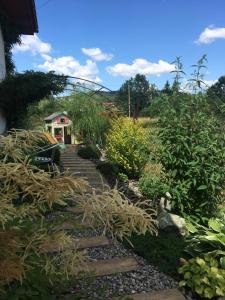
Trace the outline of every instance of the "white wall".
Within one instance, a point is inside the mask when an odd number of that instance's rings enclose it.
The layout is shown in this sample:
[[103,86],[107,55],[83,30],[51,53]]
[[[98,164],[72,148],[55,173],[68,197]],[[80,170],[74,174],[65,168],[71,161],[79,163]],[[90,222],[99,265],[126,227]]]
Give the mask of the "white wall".
[[[0,82],[5,78],[6,74],[5,56],[4,49],[4,44],[3,37],[2,33],[1,26],[0,24]],[[3,134],[5,132],[6,128],[6,119],[3,113],[4,112],[0,110],[0,134]]]
[[4,44],[2,32],[1,28],[1,24],[0,26],[0,81],[1,81],[5,78],[6,74],[5,55],[4,50]]

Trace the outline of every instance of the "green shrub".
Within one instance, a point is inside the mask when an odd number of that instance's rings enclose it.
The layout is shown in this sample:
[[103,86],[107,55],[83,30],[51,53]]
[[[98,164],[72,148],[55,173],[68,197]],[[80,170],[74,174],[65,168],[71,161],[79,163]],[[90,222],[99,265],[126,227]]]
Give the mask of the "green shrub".
[[122,173],[118,173],[117,178],[118,180],[125,183],[126,182],[128,182],[128,176],[126,174]]
[[158,200],[159,199],[163,196],[165,196],[165,193],[169,191],[169,186],[165,183],[164,183],[160,177],[150,173],[144,173],[141,178],[140,177],[139,184],[140,190],[142,194],[150,199],[154,200]]
[[109,161],[118,165],[121,172],[127,174],[129,178],[135,178],[139,176],[147,161],[149,152],[148,141],[146,132],[137,121],[135,124],[131,119],[119,118],[113,122],[112,127],[107,136],[106,151],[106,155]]
[[181,213],[185,214],[200,214],[204,216],[211,216],[215,211],[218,205],[222,200],[222,190],[225,180],[225,157],[224,153],[225,145],[225,135],[218,120],[210,110],[206,97],[203,95],[176,95],[171,97],[167,105],[167,110],[165,110],[160,119],[160,124],[161,130],[160,135],[163,147],[161,153],[161,161],[165,169],[169,173],[171,180],[172,200],[175,209]]
[[183,280],[179,282],[180,287],[187,286],[191,288],[195,292],[202,297],[210,299],[214,297],[221,296],[225,296],[225,270],[220,267],[218,260],[211,255],[208,254],[203,256],[203,258],[197,257],[189,260],[187,264],[179,268],[179,273],[183,275]]
[[102,174],[107,176],[108,175],[114,175],[116,176],[118,174],[119,170],[117,165],[107,161],[100,161],[97,166],[97,170],[98,168]]
[[101,156],[101,151],[96,147],[98,146],[92,145],[88,145],[85,147],[81,147],[78,151],[78,155],[83,158],[86,159],[99,159]]
[[196,224],[197,225],[190,224],[186,224],[190,234],[187,239],[187,243],[186,252],[192,256],[198,256],[202,254],[212,253],[221,255],[221,263],[223,260],[225,264],[225,221],[217,219],[210,219],[208,222],[208,227],[203,226]]

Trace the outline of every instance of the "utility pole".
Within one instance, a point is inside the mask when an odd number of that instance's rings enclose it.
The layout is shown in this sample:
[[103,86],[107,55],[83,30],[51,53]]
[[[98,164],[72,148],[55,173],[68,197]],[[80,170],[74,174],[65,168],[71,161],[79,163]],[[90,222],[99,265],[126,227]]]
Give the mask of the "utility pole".
[[130,99],[131,101],[130,96],[130,87],[128,83],[128,115],[130,119],[131,111],[131,106],[130,108],[131,104],[131,103]]

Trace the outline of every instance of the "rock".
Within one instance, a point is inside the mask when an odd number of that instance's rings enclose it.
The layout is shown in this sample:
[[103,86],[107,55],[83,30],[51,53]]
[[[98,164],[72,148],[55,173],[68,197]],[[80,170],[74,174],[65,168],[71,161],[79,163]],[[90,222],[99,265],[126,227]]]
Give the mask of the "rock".
[[171,211],[172,207],[171,201],[169,199],[162,197],[160,199],[159,206],[159,210],[160,212],[167,211]]
[[159,213],[157,218],[158,222],[158,228],[162,230],[168,232],[181,233],[179,234],[184,235],[186,234],[185,219],[177,215],[169,213],[165,211],[163,211]]

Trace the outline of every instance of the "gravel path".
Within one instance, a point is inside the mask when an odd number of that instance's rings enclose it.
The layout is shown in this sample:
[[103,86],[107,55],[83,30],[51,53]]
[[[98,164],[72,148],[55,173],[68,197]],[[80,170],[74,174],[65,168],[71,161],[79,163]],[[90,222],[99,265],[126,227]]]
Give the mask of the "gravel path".
[[[115,257],[119,257],[132,256],[136,258],[140,266],[138,270],[124,273],[119,273],[112,275],[89,279],[79,280],[75,283],[70,293],[77,293],[81,290],[85,290],[88,295],[97,299],[107,299],[115,295],[119,295],[160,290],[164,289],[177,288],[178,284],[170,277],[160,272],[157,268],[150,265],[143,258],[138,256],[131,250],[124,247],[121,243],[116,242],[109,246],[106,246],[90,248],[85,250],[88,256],[93,260],[104,260],[111,259]],[[74,233],[75,236],[83,237],[96,235],[97,234],[93,231],[86,232]]]

